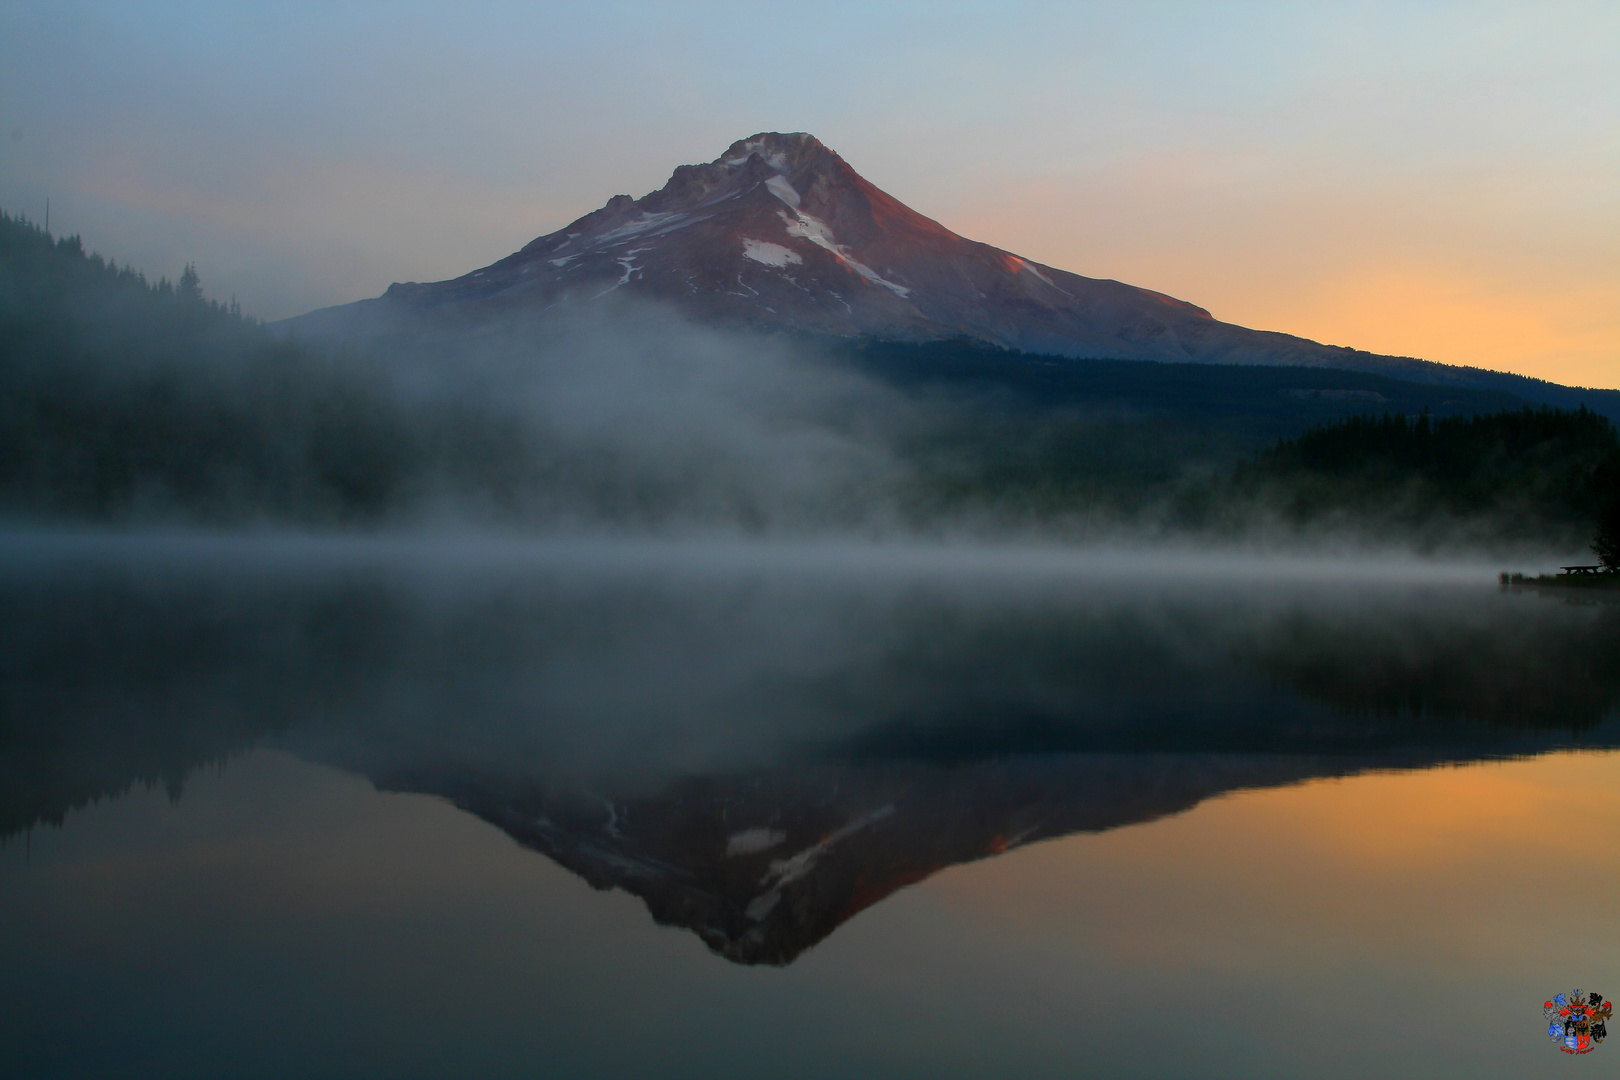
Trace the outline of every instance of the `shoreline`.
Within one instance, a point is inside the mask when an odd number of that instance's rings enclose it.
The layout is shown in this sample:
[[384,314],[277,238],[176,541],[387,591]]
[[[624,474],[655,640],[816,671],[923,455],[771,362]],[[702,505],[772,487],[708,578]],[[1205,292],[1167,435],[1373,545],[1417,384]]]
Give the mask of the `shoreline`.
[[1542,574],[1531,577],[1518,573],[1500,572],[1499,582],[1502,587],[1519,587],[1528,586],[1564,588],[1582,590],[1620,590],[1620,571],[1609,570],[1594,573],[1572,574]]

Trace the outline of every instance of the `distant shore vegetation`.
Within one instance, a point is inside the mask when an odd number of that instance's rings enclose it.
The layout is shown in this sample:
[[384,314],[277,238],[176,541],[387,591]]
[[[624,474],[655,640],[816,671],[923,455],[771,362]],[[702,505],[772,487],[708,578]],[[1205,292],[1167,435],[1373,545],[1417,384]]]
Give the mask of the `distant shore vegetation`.
[[1589,539],[1605,565],[1615,565],[1616,510],[1620,510],[1620,434],[1607,418],[1583,408],[1573,410],[1525,407],[1488,414],[1439,418],[1385,414],[1349,417],[1286,439],[1236,467],[1231,477],[1204,494],[1202,509],[1210,518],[1238,518],[1259,509],[1286,530],[1320,530],[1349,525],[1399,536],[1472,535],[1478,539],[1553,540],[1576,551]]

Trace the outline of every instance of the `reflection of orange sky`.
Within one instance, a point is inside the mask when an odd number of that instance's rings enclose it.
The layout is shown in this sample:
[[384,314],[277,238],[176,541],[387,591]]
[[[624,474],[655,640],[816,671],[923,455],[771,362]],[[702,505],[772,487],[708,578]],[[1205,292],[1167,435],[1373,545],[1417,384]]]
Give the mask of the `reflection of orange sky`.
[[1363,776],[1229,795],[1167,820],[1096,835],[1064,839],[942,874],[936,881],[949,899],[987,922],[1014,920],[1039,936],[1065,938],[1082,949],[1138,964],[1291,967],[1326,955],[1446,959],[1452,963],[1514,963],[1541,949],[1552,954],[1585,947],[1578,941],[1548,944],[1537,929],[1557,910],[1609,911],[1620,895],[1620,754],[1565,754],[1524,761]]
[[1332,175],[1276,175],[1277,163],[1241,156],[1179,155],[1119,164],[1091,174],[995,183],[918,207],[965,235],[1086,276],[1115,278],[1194,302],[1226,321],[1376,352],[1505,370],[1573,384],[1620,388],[1620,261],[1603,194],[1587,190],[1550,191],[1513,175],[1450,177],[1456,184],[1396,177],[1384,185],[1345,190]]

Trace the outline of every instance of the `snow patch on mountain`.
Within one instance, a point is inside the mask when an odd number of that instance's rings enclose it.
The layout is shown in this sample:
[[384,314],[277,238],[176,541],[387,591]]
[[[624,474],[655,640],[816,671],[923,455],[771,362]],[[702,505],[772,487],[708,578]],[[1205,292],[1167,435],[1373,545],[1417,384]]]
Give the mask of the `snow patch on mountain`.
[[884,286],[903,298],[909,295],[910,289],[887,280],[858,260],[836,241],[830,228],[818,218],[803,211],[795,211],[791,219],[786,212],[779,212],[789,235],[806,239],[827,251],[867,281]]
[[644,212],[635,220],[603,233],[590,242],[593,247],[613,246],[645,233],[653,236],[664,235],[702,219],[702,217],[676,211],[658,213]]
[[1046,284],[1064,295],[1073,298],[1072,294],[1058,286],[1035,264],[1026,259],[1015,256],[1022,269],[1029,272]]
[[744,257],[768,266],[782,268],[790,264],[802,264],[803,260],[799,254],[782,245],[750,238],[743,238]]
[[779,175],[769,178],[765,183],[766,187],[779,199],[796,210],[799,208],[801,200],[799,194],[786,177]]
[[751,155],[759,153],[763,161],[777,173],[785,173],[789,167],[786,156],[780,148],[770,148],[771,139],[767,138],[754,138],[742,143],[735,148],[735,152],[721,159],[720,163],[725,166],[736,167],[745,164]]
[[634,274],[639,272],[644,268],[633,265],[635,254],[646,249],[637,249],[615,260],[623,269],[623,273],[619,280],[590,298],[594,300],[609,293],[630,282]]

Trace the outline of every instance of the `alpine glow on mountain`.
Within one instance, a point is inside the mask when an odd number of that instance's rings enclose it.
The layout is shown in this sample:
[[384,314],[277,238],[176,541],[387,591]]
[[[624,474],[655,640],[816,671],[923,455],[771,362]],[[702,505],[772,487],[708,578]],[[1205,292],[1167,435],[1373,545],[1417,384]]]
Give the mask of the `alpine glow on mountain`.
[[642,198],[616,195],[606,205],[483,269],[437,283],[396,283],[377,299],[314,312],[287,322],[293,330],[317,334],[366,332],[405,318],[470,328],[531,316],[563,305],[590,304],[615,293],[670,303],[698,321],[834,335],[924,340],[963,336],[1025,351],[1092,358],[1356,367],[1406,366],[1416,364],[1223,323],[1197,305],[1117,281],[1082,277],[958,235],[869,183],[834,152],[808,133],[761,133],[738,142],[710,164],[678,166],[664,187]]

